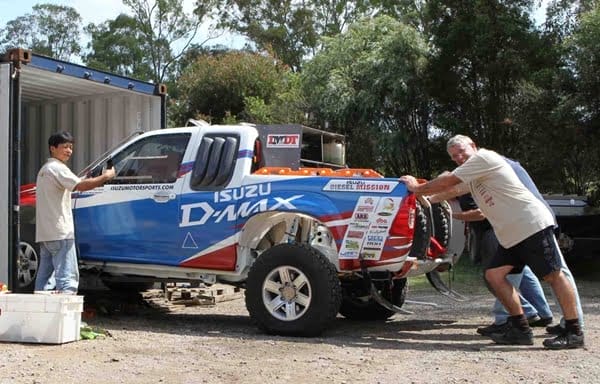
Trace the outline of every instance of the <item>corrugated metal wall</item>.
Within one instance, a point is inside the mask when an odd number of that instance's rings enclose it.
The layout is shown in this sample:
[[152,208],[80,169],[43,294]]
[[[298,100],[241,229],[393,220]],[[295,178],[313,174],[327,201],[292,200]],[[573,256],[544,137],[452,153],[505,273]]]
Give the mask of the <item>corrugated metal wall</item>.
[[75,138],[74,153],[69,165],[76,174],[107,150],[138,129],[146,131],[160,128],[160,97],[123,92],[113,94],[84,98],[54,100],[24,104],[22,118],[22,184],[34,183],[39,169],[49,156],[47,140],[52,133],[63,130],[71,132]]

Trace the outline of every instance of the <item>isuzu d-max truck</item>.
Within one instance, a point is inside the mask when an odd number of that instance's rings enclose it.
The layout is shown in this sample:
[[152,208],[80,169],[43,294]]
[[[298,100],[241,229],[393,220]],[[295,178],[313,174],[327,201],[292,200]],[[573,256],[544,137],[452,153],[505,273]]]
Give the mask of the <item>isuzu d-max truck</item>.
[[[258,326],[266,332],[287,335],[317,335],[339,314],[355,319],[384,319],[402,310],[407,290],[407,277],[428,274],[436,288],[449,292],[439,278],[437,271],[447,269],[457,261],[458,253],[449,249],[451,234],[450,207],[446,204],[432,205],[410,193],[397,178],[384,178],[373,170],[342,168],[343,152],[328,153],[332,164],[324,161],[307,168],[296,154],[313,150],[305,132],[290,126],[285,129],[254,125],[216,126],[196,122],[192,126],[151,131],[130,138],[82,171],[82,177],[95,177],[110,163],[116,169],[117,177],[102,187],[72,194],[77,246],[81,268],[97,271],[109,287],[138,287],[158,281],[200,281],[207,284],[219,282],[244,286],[248,311]],[[34,188],[24,187],[21,200],[33,203]],[[319,147],[335,151],[342,142],[331,142]]]

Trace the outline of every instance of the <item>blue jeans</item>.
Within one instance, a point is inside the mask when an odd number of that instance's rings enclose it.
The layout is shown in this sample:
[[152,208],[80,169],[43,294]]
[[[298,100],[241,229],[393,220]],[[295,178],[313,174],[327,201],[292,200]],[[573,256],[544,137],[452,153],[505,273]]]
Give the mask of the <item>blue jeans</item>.
[[[547,302],[541,285],[538,279],[533,273],[530,268],[526,266],[520,274],[510,274],[506,276],[507,280],[520,292],[520,296],[521,303],[525,316],[529,318],[538,315],[542,318],[552,318],[552,312]],[[509,315],[499,300],[496,299],[492,310],[495,320],[495,324],[502,324],[506,322]]]
[[[576,302],[577,311],[579,324],[582,329],[584,328],[584,317],[581,303],[577,287],[575,281],[571,272],[567,264],[555,238],[555,245],[559,251],[561,259],[561,270],[562,272],[570,283],[573,289]],[[560,324],[564,329],[565,323],[564,317],[561,317]],[[553,291],[553,294],[556,302],[558,302],[556,296]]]
[[79,282],[79,273],[77,255],[73,238],[53,241],[40,242],[40,263],[35,283],[35,291],[55,289],[62,292],[71,293],[77,293]]

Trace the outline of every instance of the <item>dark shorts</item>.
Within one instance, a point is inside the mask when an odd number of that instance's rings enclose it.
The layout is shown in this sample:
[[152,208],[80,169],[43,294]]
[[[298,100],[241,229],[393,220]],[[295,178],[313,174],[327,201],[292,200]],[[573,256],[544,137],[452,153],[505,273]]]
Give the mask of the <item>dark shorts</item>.
[[525,265],[529,266],[536,276],[541,279],[551,273],[560,270],[562,265],[560,251],[554,236],[554,231],[552,225],[532,235],[514,246],[509,248],[505,248],[500,245],[497,253],[490,262],[488,268],[494,268],[509,265],[514,267],[510,273],[520,273],[523,269]]

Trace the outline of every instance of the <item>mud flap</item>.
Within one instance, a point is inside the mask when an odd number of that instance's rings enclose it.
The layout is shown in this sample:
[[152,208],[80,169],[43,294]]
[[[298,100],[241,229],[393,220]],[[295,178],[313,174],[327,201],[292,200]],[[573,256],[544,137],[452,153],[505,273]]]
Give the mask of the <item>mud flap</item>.
[[467,298],[450,288],[446,284],[442,279],[440,273],[434,270],[426,274],[428,280],[433,287],[441,294],[453,300],[461,302],[467,300]]

